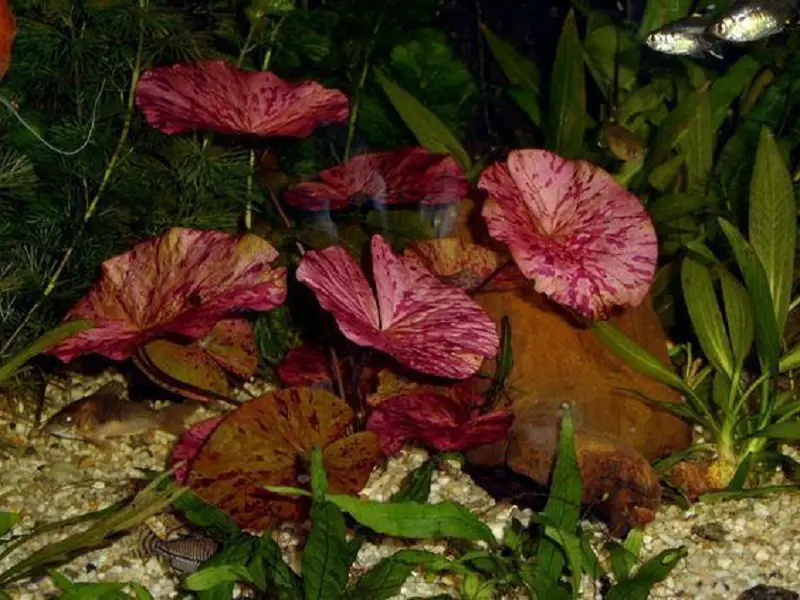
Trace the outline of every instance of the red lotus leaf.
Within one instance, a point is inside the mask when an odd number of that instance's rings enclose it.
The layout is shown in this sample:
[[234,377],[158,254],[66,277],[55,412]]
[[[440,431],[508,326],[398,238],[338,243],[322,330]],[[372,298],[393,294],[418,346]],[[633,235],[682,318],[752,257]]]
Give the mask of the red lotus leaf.
[[389,456],[401,449],[406,442],[414,441],[438,451],[462,451],[480,445],[497,442],[506,436],[513,421],[513,413],[506,411],[498,411],[482,415],[478,414],[476,408],[477,403],[469,396],[457,399],[448,395],[422,389],[401,393],[380,402],[368,419],[367,429],[378,435],[382,451]]
[[333,313],[339,327],[346,337],[357,344],[378,349],[390,355],[405,365],[423,373],[452,378],[465,378],[475,373],[485,358],[495,356],[500,345],[495,325],[486,313],[462,290],[441,282],[424,269],[394,254],[382,237],[375,235],[372,239],[373,272],[377,293],[377,300],[365,276],[351,255],[341,246],[333,246],[321,251],[307,252],[297,271],[297,278],[313,290],[323,308]]
[[279,254],[270,244],[258,236],[248,234],[236,237],[223,232],[173,228],[160,237],[144,241],[128,252],[103,263],[101,277],[85,297],[68,314],[67,319],[87,319],[94,323],[94,328],[78,334],[51,349],[50,353],[67,362],[80,355],[93,352],[115,360],[127,359],[139,347],[155,339],[175,335],[194,340],[206,335],[222,317],[244,309],[265,311],[284,302],[286,291],[285,268],[271,266]]
[[500,254],[488,248],[456,238],[441,238],[411,242],[404,248],[404,257],[429,271],[442,281],[466,290],[500,291],[517,289],[526,283],[526,279],[513,264]]
[[585,161],[572,161],[545,150],[521,150],[511,152],[506,163],[496,163],[483,172],[478,186],[491,196],[482,211],[491,235],[509,246],[514,260],[526,277],[534,280],[536,290],[590,319],[603,318],[615,305],[637,306],[644,298],[653,280],[657,256],[657,239],[651,220],[639,200],[616,182],[610,174]]
[[278,377],[285,386],[315,386],[330,387],[333,380],[330,367],[330,357],[320,348],[310,345],[303,345],[289,351],[277,369]]
[[206,401],[217,399],[228,400],[230,396],[230,387],[226,371],[243,378],[252,376],[258,365],[258,350],[253,334],[252,324],[244,319],[223,319],[217,323],[206,336],[190,344],[183,344],[163,339],[154,340],[137,349],[134,359],[135,364],[154,382],[169,390],[195,400]]
[[182,465],[175,470],[173,475],[176,482],[181,485],[185,484],[188,473],[192,462],[208,439],[219,424],[223,420],[224,416],[217,416],[202,421],[189,428],[181,437],[174,448],[170,458],[170,465],[174,466],[183,461],[187,461]]
[[271,72],[244,72],[224,61],[216,60],[189,64],[181,63],[166,67],[153,68],[143,73],[137,85],[136,103],[150,125],[169,135],[196,130],[210,130],[227,134],[249,134],[261,136],[279,136],[306,137],[317,127],[324,124],[343,122],[348,117],[348,100],[341,91],[326,88],[313,80],[295,84],[287,82]]
[[13,44],[16,33],[16,24],[14,15],[9,6],[6,0],[0,0],[0,80],[5,76],[10,66],[11,61]]
[[288,204],[311,211],[343,209],[366,198],[380,204],[446,204],[460,201],[468,193],[468,182],[457,162],[448,154],[432,154],[420,146],[396,150],[362,154],[342,165],[325,170],[319,174],[320,182],[305,182],[287,191],[284,197]]
[[291,388],[267,394],[243,404],[227,416],[213,432],[192,463],[187,483],[200,498],[215,505],[233,518],[245,529],[263,531],[283,521],[300,518],[306,514],[307,500],[274,495],[263,490],[264,485],[287,485],[303,487],[302,480],[308,476],[307,465],[312,446],[321,446],[331,493],[353,494],[358,492],[365,484],[380,456],[377,437],[367,431],[344,437],[353,419],[353,412],[345,402],[325,390],[306,388]]

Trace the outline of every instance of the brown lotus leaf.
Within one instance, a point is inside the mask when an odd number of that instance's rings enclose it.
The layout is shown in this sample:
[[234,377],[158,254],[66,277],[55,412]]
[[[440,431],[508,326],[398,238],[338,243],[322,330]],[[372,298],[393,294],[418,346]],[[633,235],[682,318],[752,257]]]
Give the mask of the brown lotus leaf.
[[187,483],[200,498],[215,505],[229,515],[244,529],[263,531],[283,521],[303,518],[307,511],[307,501],[271,494],[263,489],[264,485],[304,486],[302,482],[308,474],[308,461],[312,446],[322,447],[331,493],[355,494],[364,486],[380,456],[377,437],[367,431],[344,437],[353,420],[353,412],[346,403],[329,392],[318,388],[289,388],[266,394],[243,404],[229,415],[214,431],[192,464]]
[[146,376],[157,384],[171,391],[202,402],[218,399],[227,400],[230,396],[230,387],[226,370],[242,378],[250,377],[257,368],[257,349],[253,334],[252,323],[243,319],[223,319],[205,337],[190,344],[182,344],[164,339],[154,340],[139,348],[134,356],[134,362]]

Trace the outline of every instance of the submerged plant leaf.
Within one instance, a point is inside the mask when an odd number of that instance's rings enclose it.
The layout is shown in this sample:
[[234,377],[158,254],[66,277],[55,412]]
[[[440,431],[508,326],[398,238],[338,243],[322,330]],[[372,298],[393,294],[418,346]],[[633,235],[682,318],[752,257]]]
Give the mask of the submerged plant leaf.
[[302,517],[306,512],[307,501],[279,497],[263,491],[265,485],[294,486],[305,476],[312,446],[323,448],[323,458],[333,493],[356,493],[362,488],[379,458],[378,442],[374,434],[363,432],[344,437],[353,419],[353,411],[342,400],[322,389],[290,388],[269,393],[243,404],[227,416],[216,428],[192,463],[187,483],[200,498],[217,506],[229,515],[243,528],[262,531],[279,522]]
[[376,286],[377,298],[358,265],[344,248],[335,246],[322,251],[310,251],[304,257],[297,271],[297,278],[313,289],[322,307],[333,314],[342,333],[354,343],[383,351],[415,370],[438,376],[463,379],[475,373],[485,358],[496,356],[499,341],[495,325],[489,317],[463,290],[441,283],[428,272],[409,261],[395,255],[380,235],[372,238],[372,270]]
[[638,198],[616,183],[610,174],[585,161],[572,161],[545,150],[518,150],[511,152],[506,163],[496,163],[484,171],[478,185],[491,196],[482,209],[491,236],[507,244],[517,265],[524,275],[534,281],[535,290],[590,319],[604,318],[614,306],[635,306],[641,303],[648,291],[654,276],[658,249],[656,235],[649,216]]
[[751,303],[747,292],[740,282],[724,269],[720,274],[720,278],[727,325],[735,364],[735,368],[741,368],[750,351],[754,338],[754,323]]
[[468,183],[457,161],[450,154],[433,154],[421,147],[413,147],[381,152],[364,153],[352,158],[347,163],[319,172],[319,181],[301,183],[286,192],[283,199],[289,204],[308,211],[325,211],[342,209],[368,201],[376,206],[411,204],[448,204],[458,202],[468,194]]
[[13,528],[16,524],[20,522],[20,515],[12,512],[0,511],[0,539]]
[[340,598],[344,592],[347,584],[350,566],[349,555],[345,534],[346,530],[344,516],[338,506],[332,502],[324,500],[315,500],[311,510],[311,518],[312,526],[303,555],[303,564],[302,568],[304,584],[305,600],[326,600],[330,598]]
[[294,85],[267,71],[245,72],[222,60],[212,60],[191,64],[179,63],[166,67],[158,67],[145,71],[139,79],[136,91],[136,104],[145,115],[150,125],[169,135],[196,130],[207,130],[230,134],[305,137],[311,134],[317,126],[346,121],[349,111],[347,97],[339,90],[328,89],[311,79]]
[[584,55],[575,20],[574,10],[570,10],[564,23],[558,45],[551,78],[548,126],[548,145],[552,150],[569,158],[577,158],[583,150],[583,139],[587,124],[584,65]]
[[415,441],[438,451],[463,451],[475,446],[492,443],[503,439],[507,434],[513,421],[513,413],[506,411],[498,411],[481,415],[478,408],[482,402],[482,398],[469,395],[457,398],[425,390],[416,390],[395,395],[384,400],[377,406],[368,419],[367,428],[379,437],[382,451],[388,455],[396,453],[409,441]]
[[93,329],[79,333],[48,351],[65,362],[86,353],[98,353],[114,360],[128,359],[137,348],[155,339],[176,335],[193,341],[207,335],[218,321],[236,311],[247,310],[269,310],[283,303],[286,293],[285,268],[272,266],[279,254],[268,242],[255,235],[234,236],[219,231],[172,228],[162,235],[142,242],[126,253],[103,262],[101,276],[84,299],[71,309],[67,318],[88,319],[96,325]]
[[471,165],[471,160],[467,152],[452,132],[435,115],[408,92],[381,71],[377,69],[376,78],[394,107],[421,145],[431,152],[440,154],[444,153],[451,154],[459,163],[464,170],[468,171]]
[[676,549],[669,549],[662,552],[648,561],[638,569],[634,576],[612,587],[608,595],[608,600],[647,600],[650,596],[651,589],[655,584],[665,580],[680,560],[687,556],[688,551],[684,546]]
[[761,131],[750,188],[749,241],[765,272],[772,301],[776,324],[779,336],[783,331],[788,312],[793,283],[795,263],[795,250],[797,234],[797,206],[791,177],[773,135],[765,126]]

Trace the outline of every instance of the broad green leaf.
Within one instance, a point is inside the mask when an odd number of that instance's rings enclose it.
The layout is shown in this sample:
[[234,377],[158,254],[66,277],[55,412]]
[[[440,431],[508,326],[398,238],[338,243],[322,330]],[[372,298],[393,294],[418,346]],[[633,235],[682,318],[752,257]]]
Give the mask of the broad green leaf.
[[190,575],[183,583],[184,588],[193,591],[203,591],[210,590],[221,584],[233,584],[238,582],[255,583],[252,578],[248,569],[244,565],[238,564],[226,564],[222,565],[210,566]]
[[92,322],[84,320],[71,320],[63,323],[48,331],[28,346],[12,357],[5,363],[0,366],[0,383],[11,376],[30,359],[69,338],[81,332],[91,329],[94,325]]
[[617,581],[622,581],[628,579],[637,562],[641,547],[643,535],[643,530],[639,529],[632,529],[621,544],[612,540],[606,545],[611,561],[612,570]]
[[402,486],[392,497],[392,502],[403,502],[410,501],[422,503],[427,502],[430,492],[432,476],[436,468],[438,461],[434,458],[428,460],[420,467],[410,474]]
[[480,27],[492,54],[513,87],[509,91],[512,97],[525,111],[537,126],[542,126],[541,113],[541,76],[539,68],[534,62],[520,54],[509,42],[494,33],[481,23]]
[[[671,192],[674,188],[674,183],[684,164],[685,157],[679,154],[671,156],[651,171],[648,177],[648,182],[656,189],[662,192]],[[647,165],[647,156],[645,159],[645,165]]]
[[345,495],[329,495],[328,499],[347,512],[357,521],[379,533],[400,537],[419,539],[440,539],[445,538],[479,540],[495,543],[494,537],[488,526],[466,508],[452,501],[446,501],[436,504],[423,504],[415,502],[384,503],[368,501]]
[[684,260],[681,271],[681,277],[684,300],[695,332],[705,355],[713,366],[726,374],[729,378],[733,377],[734,362],[730,346],[710,271],[706,266],[687,255]]
[[148,590],[140,584],[136,583],[131,583],[129,584],[133,591],[137,600],[154,600],[152,596]]
[[637,371],[654,378],[669,386],[685,392],[690,392],[683,380],[666,364],[643,348],[632,339],[609,322],[595,322],[591,327],[591,331],[616,355],[624,361],[628,366]]
[[523,582],[530,591],[532,596],[536,600],[569,600],[572,596],[566,589],[542,573],[534,562],[528,562],[520,565],[519,575]]
[[668,23],[670,23],[686,16],[692,8],[693,0],[647,0],[645,11],[638,33],[639,37],[643,39],[646,35]]
[[756,344],[762,364],[771,373],[776,375],[778,371],[780,343],[780,338],[775,318],[767,277],[763,267],[757,255],[738,230],[727,220],[719,219],[720,227],[730,243],[745,282],[746,288],[751,301],[754,318]]
[[647,600],[650,596],[651,589],[655,584],[665,580],[681,559],[687,556],[688,552],[684,546],[676,549],[669,549],[662,552],[648,561],[638,569],[634,576],[612,587],[607,596],[608,600]]
[[77,583],[71,588],[59,596],[59,600],[107,600],[114,596],[118,597],[122,591],[127,585],[126,583],[111,582],[107,583]]
[[271,532],[265,532],[260,538],[254,554],[248,565],[248,569],[254,580],[262,584],[264,588],[272,591],[275,600],[302,600],[303,596],[302,585],[298,577],[284,559],[280,548],[271,536]]
[[711,119],[711,109],[709,94],[699,94],[697,98],[697,103],[694,109],[694,115],[690,122],[685,135],[680,142],[680,150],[684,154],[688,181],[687,188],[689,192],[704,193],[712,169],[715,143],[717,132],[712,126]]
[[360,578],[356,584],[347,591],[346,597],[350,600],[385,600],[395,597],[406,580],[415,568],[420,567],[429,572],[454,571],[464,572],[463,567],[452,562],[444,556],[421,550],[410,549],[400,551],[382,560]]
[[583,50],[578,33],[574,12],[570,10],[563,26],[558,44],[550,85],[550,98],[548,116],[549,147],[554,151],[569,158],[577,158],[583,150],[583,138],[587,123]]
[[697,118],[697,106],[702,102],[707,102],[708,84],[707,84],[685,96],[669,114],[659,127],[646,159],[646,169],[651,170],[661,165],[669,156],[670,152],[675,146],[686,134],[693,121]]
[[709,207],[710,203],[709,197],[703,194],[699,194],[680,193],[678,194],[668,194],[659,196],[655,201],[647,207],[654,224],[665,224],[683,216],[699,212]]
[[746,91],[752,80],[760,68],[760,63],[750,55],[745,55],[734,63],[725,73],[714,81],[710,89],[709,97],[711,108],[711,130],[716,132],[726,119],[729,106],[737,98]]
[[[625,91],[633,89],[636,82],[636,76],[639,60],[639,44],[632,38],[628,32],[608,22],[588,31],[584,45],[586,65],[608,102],[613,102],[613,85],[615,77],[615,65],[618,65],[618,79],[617,84],[620,90]],[[593,16],[599,14],[595,12]]]
[[797,230],[797,208],[790,174],[771,132],[765,126],[761,131],[750,188],[749,233],[750,243],[765,271],[773,304],[778,334],[782,332],[786,321],[792,288]]
[[[235,566],[246,571],[248,581],[259,574],[259,568],[249,564],[256,551],[258,539],[240,532],[236,537],[228,540],[214,556],[206,562],[198,573],[205,571],[213,567]],[[226,575],[223,571],[218,582],[205,589],[197,591],[198,599],[203,600],[229,600],[232,596],[237,579],[235,574]],[[215,577],[213,570],[209,577]],[[201,585],[205,585],[201,579]]]
[[461,165],[464,170],[469,170],[472,163],[467,152],[452,132],[430,111],[415,98],[381,71],[376,69],[376,78],[394,107],[422,146],[434,153],[442,153],[451,154]]
[[634,90],[621,102],[617,110],[617,121],[624,126],[629,126],[636,117],[650,114],[659,109],[663,109],[669,95],[670,86],[668,82],[660,80]]
[[750,437],[759,438],[794,440],[800,440],[800,421],[793,420],[779,423],[775,423],[764,428],[750,435]]
[[0,538],[7,534],[16,524],[20,522],[20,518],[19,514],[11,512],[0,511]]
[[219,541],[224,542],[238,537],[241,533],[238,527],[232,519],[214,506],[204,502],[192,493],[187,491],[174,502],[173,507],[181,513],[192,523],[202,529],[210,536]]
[[731,347],[736,368],[740,368],[747,356],[753,343],[754,331],[752,308],[747,292],[740,282],[724,269],[720,274],[722,293],[728,332],[731,343]]
[[344,592],[347,586],[349,571],[349,557],[344,516],[336,504],[326,500],[315,500],[312,505],[311,514],[312,526],[302,558],[302,566],[305,600],[327,600],[339,598]]
[[558,543],[546,538],[541,540],[537,557],[537,564],[543,576],[555,582],[559,580],[564,567],[565,555],[572,575],[573,596],[577,598],[582,570],[582,555],[579,537],[574,539],[560,535],[561,531],[572,534],[577,530],[580,517],[581,491],[581,479],[574,442],[574,434],[571,415],[568,411],[562,416],[559,443],[549,496],[542,515],[553,522],[554,528],[546,530],[549,536],[556,539]]

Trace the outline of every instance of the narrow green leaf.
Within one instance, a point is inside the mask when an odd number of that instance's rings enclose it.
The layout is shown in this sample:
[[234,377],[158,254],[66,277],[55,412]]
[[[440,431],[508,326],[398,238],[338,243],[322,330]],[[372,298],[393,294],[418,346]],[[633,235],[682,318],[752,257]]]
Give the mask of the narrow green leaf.
[[555,528],[549,535],[558,536],[558,545],[549,539],[543,539],[540,543],[537,559],[537,563],[543,576],[549,578],[554,582],[559,580],[564,567],[564,556],[566,555],[572,576],[573,594],[576,598],[580,587],[582,556],[579,537],[573,542],[559,535],[559,530],[570,533],[577,531],[580,515],[581,493],[581,479],[574,442],[574,434],[571,416],[568,412],[562,417],[558,448],[549,497],[541,515],[553,521]]
[[226,564],[207,567],[192,574],[184,580],[183,585],[186,589],[193,591],[204,591],[209,590],[221,584],[231,584],[239,582],[254,583],[251,577],[249,570],[244,565],[238,564]]
[[376,78],[394,107],[422,146],[434,153],[442,153],[451,154],[461,165],[465,171],[469,170],[472,163],[467,152],[452,132],[429,110],[425,107],[415,98],[381,71],[377,69]]
[[749,451],[740,462],[733,476],[728,484],[727,489],[733,491],[741,491],[744,487],[751,469],[753,453]]
[[697,114],[696,108],[700,102],[704,102],[708,92],[707,84],[699,89],[687,94],[669,114],[659,127],[646,159],[646,169],[651,170],[661,165],[669,156],[671,150],[686,134]]
[[256,550],[247,567],[254,580],[263,584],[264,588],[272,591],[275,596],[274,600],[303,600],[302,585],[299,578],[284,560],[280,547],[273,539],[270,532],[265,532],[261,536]]
[[780,372],[782,373],[800,368],[800,344],[798,344],[780,359],[779,368]]
[[669,549],[662,552],[641,566],[633,577],[617,584],[609,590],[608,600],[647,600],[650,596],[650,591],[655,584],[665,580],[681,559],[687,556],[688,552],[684,546],[676,549]]
[[644,38],[649,33],[667,24],[686,16],[691,9],[693,3],[692,0],[648,0],[638,33],[640,38]]
[[583,147],[583,140],[587,123],[583,50],[579,37],[574,13],[572,9],[568,14],[563,26],[556,53],[550,87],[550,99],[548,117],[549,146],[552,150],[569,158],[576,158],[581,154]]
[[20,522],[20,518],[19,514],[11,512],[0,511],[0,538],[7,534],[16,524]]
[[81,332],[92,328],[95,325],[89,321],[83,320],[72,320],[63,323],[48,331],[28,346],[0,366],[0,383],[11,376],[30,359],[63,341]]
[[110,582],[108,583],[79,583],[59,596],[59,600],[109,600],[111,593],[118,597],[127,584],[125,583]]
[[770,425],[759,431],[754,433],[749,437],[758,438],[765,438],[783,440],[800,440],[800,421],[792,420]]
[[530,90],[523,88],[511,87],[506,90],[514,102],[526,113],[533,124],[542,127],[543,120],[543,110],[541,104],[541,99],[540,95]]
[[637,371],[654,378],[671,387],[686,392],[691,392],[683,381],[669,366],[640,346],[633,340],[609,322],[595,322],[591,327],[591,331],[616,355],[624,361],[628,366]]
[[624,93],[632,89],[635,85],[637,72],[639,64],[639,49],[641,45],[625,30],[605,18],[605,14],[595,11],[590,16],[584,47],[586,64],[596,83],[608,102],[613,102],[613,85],[616,76],[618,88]]
[[347,586],[349,570],[349,557],[344,516],[338,506],[334,502],[314,500],[311,511],[312,526],[302,560],[305,600],[330,600],[339,598],[344,592]]
[[780,339],[768,283],[765,271],[757,255],[738,230],[727,220],[719,219],[720,227],[730,243],[745,282],[746,288],[751,301],[754,318],[755,336],[757,349],[763,366],[776,376],[778,371],[779,359]]
[[685,135],[680,141],[680,148],[685,157],[685,161],[688,183],[687,187],[689,192],[701,193],[705,191],[707,182],[713,166],[714,149],[717,133],[712,127],[709,94],[699,94],[694,109],[694,114],[690,121]]
[[379,533],[400,537],[419,539],[440,539],[445,538],[479,540],[495,543],[494,537],[488,526],[462,505],[447,500],[437,504],[423,504],[415,502],[384,503],[368,501],[345,495],[328,495],[329,500],[351,515],[355,520]]
[[755,253],[764,268],[772,300],[778,333],[782,332],[786,321],[792,288],[797,230],[797,209],[791,177],[774,137],[765,126],[761,131],[750,188],[749,239]]
[[134,593],[136,600],[154,600],[152,596],[149,591],[145,587],[140,584],[136,583],[129,583],[130,586]]
[[313,446],[311,452],[310,458],[311,486],[315,500],[324,500],[328,490],[328,479],[324,467],[321,448],[318,446]]
[[729,378],[733,378],[733,357],[710,271],[705,265],[688,256],[684,259],[681,271],[681,278],[684,300],[695,332],[705,355],[713,366],[726,374]]
[[412,473],[410,475],[401,487],[392,497],[392,502],[403,502],[410,501],[422,503],[427,502],[430,492],[432,477],[438,461],[434,458],[428,460],[419,468]]
[[533,598],[537,600],[569,600],[572,596],[566,589],[542,574],[535,563],[529,562],[521,565],[519,573],[520,577],[530,592]]
[[705,503],[712,503],[721,501],[734,500],[759,497],[771,495],[778,493],[795,493],[800,491],[800,484],[786,484],[784,485],[768,485],[740,490],[714,492],[703,494],[699,497],[699,501]]
[[186,492],[173,503],[173,508],[183,514],[190,522],[204,530],[207,534],[219,541],[224,542],[239,536],[241,532],[233,520],[214,506],[204,502],[191,492]]
[[731,347],[736,368],[740,368],[748,355],[754,339],[754,324],[751,304],[745,288],[728,272],[723,270],[720,275],[722,293],[728,331],[731,343]]
[[452,571],[465,571],[461,566],[451,562],[447,557],[421,550],[410,549],[400,551],[382,560],[360,578],[356,584],[347,591],[347,600],[387,600],[394,597],[399,593],[400,589],[414,569],[419,567],[431,572]]
[[750,55],[745,55],[734,63],[724,74],[716,79],[711,86],[709,95],[711,108],[711,125],[712,131],[718,130],[726,119],[729,107],[733,101],[746,91],[760,68],[760,63]]
[[59,571],[54,569],[48,569],[47,572],[53,583],[60,591],[64,592],[73,589],[75,585],[68,577]]

